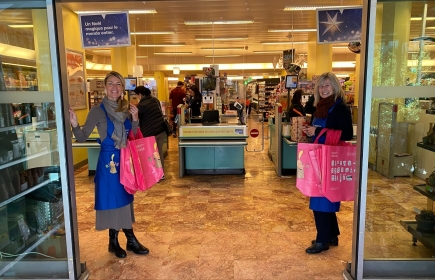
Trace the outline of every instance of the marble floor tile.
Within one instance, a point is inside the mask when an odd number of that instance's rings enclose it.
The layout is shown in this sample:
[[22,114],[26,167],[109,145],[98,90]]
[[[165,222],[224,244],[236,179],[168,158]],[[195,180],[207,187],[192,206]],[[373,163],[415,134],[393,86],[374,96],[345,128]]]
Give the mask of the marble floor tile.
[[[165,179],[145,192],[137,192],[134,204],[136,221],[134,228],[137,239],[151,250],[147,256],[140,256],[128,251],[126,259],[118,259],[107,250],[108,231],[95,231],[95,221],[93,189],[93,177],[88,175],[86,167],[76,170],[75,175],[80,254],[81,262],[85,262],[90,273],[89,279],[101,280],[112,279],[173,279],[205,280],[302,279],[343,279],[342,273],[346,263],[351,260],[353,220],[353,202],[343,202],[337,215],[340,227],[339,245],[319,254],[310,255],[304,252],[316,235],[312,211],[308,209],[309,199],[297,191],[295,176],[277,178],[274,167],[267,154],[268,139],[263,152],[245,152],[246,175],[194,175],[178,178],[178,139],[169,138],[168,155],[165,160]],[[419,242],[412,247],[411,235],[400,225],[400,220],[413,220],[415,207],[424,208],[427,200],[412,189],[413,185],[423,183],[419,178],[402,178],[388,179],[370,170],[367,188],[367,201],[365,251],[366,257],[379,258],[431,258],[431,252]],[[121,232],[119,242],[125,249],[126,239]]]

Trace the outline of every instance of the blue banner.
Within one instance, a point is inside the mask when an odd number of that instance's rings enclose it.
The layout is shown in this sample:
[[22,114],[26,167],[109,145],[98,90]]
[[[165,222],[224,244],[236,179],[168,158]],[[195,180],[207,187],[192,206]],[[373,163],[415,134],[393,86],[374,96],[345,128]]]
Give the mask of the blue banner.
[[318,44],[328,44],[352,42],[361,42],[362,8],[343,8],[341,9],[317,9],[317,33]]
[[83,48],[111,48],[116,47],[131,46],[128,13],[126,12],[119,13],[87,14],[79,15],[82,43]]

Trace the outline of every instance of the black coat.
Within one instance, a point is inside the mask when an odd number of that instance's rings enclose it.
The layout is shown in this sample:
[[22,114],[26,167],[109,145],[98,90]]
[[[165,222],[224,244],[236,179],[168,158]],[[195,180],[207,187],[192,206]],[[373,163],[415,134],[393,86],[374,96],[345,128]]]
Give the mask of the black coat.
[[144,137],[155,136],[165,131],[165,124],[163,119],[163,115],[161,110],[160,103],[157,98],[150,96],[144,96],[140,101],[137,106],[139,113],[139,125],[142,133]]
[[[353,137],[353,128],[351,111],[344,102],[339,102],[334,108],[328,116],[325,127],[331,129],[337,130],[341,130],[342,132],[340,139],[342,141],[350,141]],[[317,136],[321,132],[322,128],[317,126],[315,133]]]
[[200,107],[201,109],[202,99],[195,99],[192,97],[189,102],[188,108],[190,108],[192,113],[192,116],[201,116]]

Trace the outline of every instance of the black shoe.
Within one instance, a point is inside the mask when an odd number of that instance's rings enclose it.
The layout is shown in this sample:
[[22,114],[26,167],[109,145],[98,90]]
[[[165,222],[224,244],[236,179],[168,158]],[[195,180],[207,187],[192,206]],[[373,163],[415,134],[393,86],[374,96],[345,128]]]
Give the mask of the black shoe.
[[126,249],[129,251],[133,251],[133,253],[141,255],[145,255],[149,253],[149,250],[141,244],[140,243],[136,238],[133,232],[133,229],[123,229],[124,232],[127,239],[127,245]]
[[127,255],[125,250],[121,248],[118,242],[118,231],[114,229],[109,229],[109,242],[108,251],[114,253],[116,257],[121,258],[125,258],[126,256]]
[[329,245],[324,243],[316,243],[306,249],[306,253],[310,254],[314,254],[319,253],[323,251],[325,251],[329,249]]
[[[338,246],[338,237],[336,237],[334,238],[329,241],[329,245],[332,246]],[[316,240],[312,240],[311,243],[312,244],[316,243]]]

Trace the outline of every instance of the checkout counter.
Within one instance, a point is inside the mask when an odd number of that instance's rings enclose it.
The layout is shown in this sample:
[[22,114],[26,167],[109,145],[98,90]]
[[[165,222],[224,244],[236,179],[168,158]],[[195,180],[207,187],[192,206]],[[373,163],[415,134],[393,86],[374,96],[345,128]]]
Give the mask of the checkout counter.
[[[92,176],[95,175],[96,168],[99,154],[100,150],[100,144],[96,141],[99,137],[99,135],[96,126],[89,137],[87,141],[82,143],[74,141],[72,143],[72,147],[75,148],[87,148],[88,160],[88,176]],[[168,145],[168,140],[166,137],[163,146],[163,153],[164,159],[167,155]],[[75,138],[73,135],[73,140],[75,140]]]
[[244,159],[244,153],[247,142],[248,135],[247,126],[239,124],[235,115],[220,115],[221,121],[218,123],[204,123],[204,114],[202,123],[185,123],[185,115],[179,113],[183,111],[182,105],[178,110],[180,124],[179,131],[179,176],[182,177],[187,174],[245,174]]

